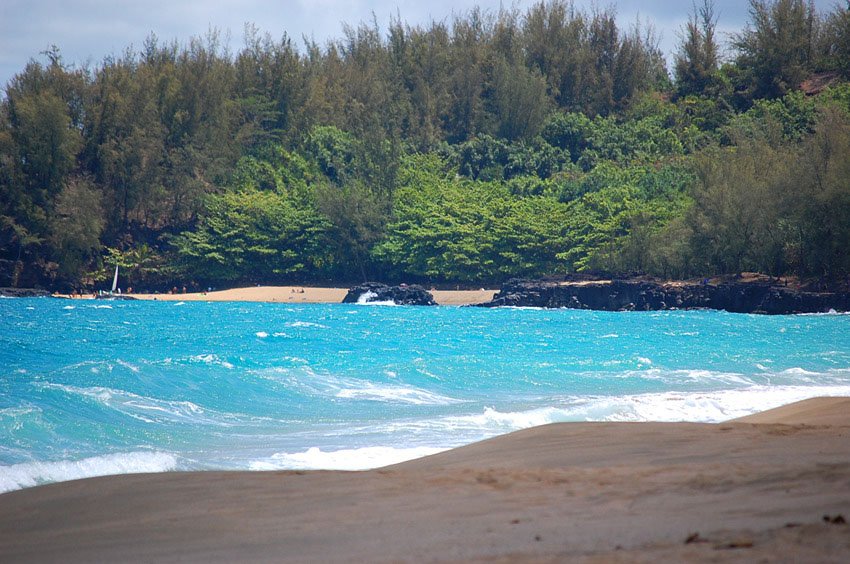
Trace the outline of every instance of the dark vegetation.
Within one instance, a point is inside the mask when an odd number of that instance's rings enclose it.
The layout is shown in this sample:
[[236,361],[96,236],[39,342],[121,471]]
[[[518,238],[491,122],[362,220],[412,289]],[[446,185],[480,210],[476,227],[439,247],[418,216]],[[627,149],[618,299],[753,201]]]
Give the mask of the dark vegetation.
[[247,27],[243,49],[228,53],[214,32],[183,45],[149,40],[92,68],[68,68],[54,47],[11,79],[0,102],[0,286],[80,287],[106,280],[117,263],[127,284],[151,288],[192,281],[205,285],[375,279],[465,283],[498,282],[510,277],[589,271],[682,277],[751,271],[840,281],[850,273],[850,60],[850,3],[819,14],[802,0],[751,0],[751,22],[725,46],[721,41],[711,0],[695,7],[669,75],[650,27],[619,28],[612,10],[581,11],[561,0],[537,4],[525,13],[475,11],[450,21],[413,28],[397,20],[384,32],[375,24],[350,28],[334,43],[296,47],[288,37],[276,41]]

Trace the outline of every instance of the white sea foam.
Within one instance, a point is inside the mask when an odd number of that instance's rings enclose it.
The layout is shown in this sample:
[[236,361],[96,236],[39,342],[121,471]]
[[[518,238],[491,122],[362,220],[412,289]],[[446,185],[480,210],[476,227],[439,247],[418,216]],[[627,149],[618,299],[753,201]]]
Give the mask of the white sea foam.
[[394,301],[390,300],[378,301],[373,299],[377,297],[376,292],[368,291],[361,294],[358,298],[356,303],[361,305],[382,306],[395,306],[397,305]]
[[195,362],[202,363],[210,365],[216,365],[221,366],[228,369],[232,369],[234,368],[233,364],[227,361],[222,359],[214,354],[204,354],[200,355],[194,355],[189,357],[189,362]]
[[295,364],[301,365],[305,365],[309,364],[309,360],[299,357],[292,356],[287,356],[282,359]]
[[252,461],[248,467],[253,470],[277,470],[281,469],[302,470],[363,470],[390,465],[442,452],[445,448],[424,447],[406,448],[399,448],[380,446],[352,449],[346,449],[333,451],[324,451],[315,447],[310,448],[303,452],[293,453],[277,453],[268,458]]
[[29,462],[6,466],[0,466],[0,493],[47,483],[79,479],[98,476],[131,473],[166,472],[177,469],[177,459],[173,455],[162,452],[128,452],[94,457],[77,460],[67,460],[46,462]]
[[41,411],[40,409],[29,406],[24,407],[14,407],[4,408],[0,409],[0,417],[18,418],[27,415],[36,411]]
[[569,416],[569,410],[552,407],[537,408],[525,411],[511,412],[501,412],[488,406],[482,413],[466,416],[448,417],[443,420],[447,427],[458,430],[471,430],[478,429],[490,433],[508,432],[555,422],[566,421]]
[[813,387],[801,386],[771,387],[754,386],[748,389],[698,393],[673,392],[616,396],[564,397],[556,405],[517,411],[502,411],[489,407],[480,413],[461,416],[452,416],[429,420],[395,422],[382,429],[388,432],[413,432],[420,436],[424,433],[439,437],[448,435],[475,440],[523,429],[556,422],[638,422],[647,421],[670,422],[697,422],[716,423],[748,415],[812,397],[850,395],[850,385]]
[[328,326],[317,323],[304,321],[296,321],[292,322],[288,322],[285,326],[292,328],[304,328],[308,327],[317,328],[323,328],[327,330]]
[[703,386],[710,383],[740,386],[748,386],[760,383],[752,378],[739,373],[723,372],[700,369],[682,370],[668,370],[657,368],[649,368],[638,370],[627,370],[615,375],[607,374],[596,374],[595,377],[606,380],[610,378],[654,380],[676,385],[686,382],[698,383]]
[[797,314],[803,316],[837,316],[850,315],[850,312],[839,312],[834,309],[830,309],[826,312],[813,313],[809,313]]
[[68,394],[86,397],[128,416],[146,423],[160,423],[164,421],[225,427],[230,425],[231,416],[207,410],[191,401],[166,400],[138,395],[130,392],[104,387],[91,387],[85,388],[52,383],[45,383],[38,386],[44,389],[54,389],[62,391]]
[[779,373],[783,375],[795,376],[816,377],[820,377],[822,373],[814,372],[810,371],[800,367],[792,367]]
[[315,371],[302,359],[291,359],[287,359],[298,366],[282,366],[251,371],[257,377],[280,383],[289,388],[299,389],[303,393],[320,396],[331,396],[342,399],[408,404],[413,405],[447,405],[459,403],[462,401],[438,393],[415,387],[398,384],[377,383],[358,378],[342,377],[322,371]]
[[256,337],[261,338],[265,338],[269,336],[268,332],[260,331],[255,333]]
[[584,406],[577,406],[569,411],[581,420],[622,421],[662,421],[719,422],[748,415],[812,397],[844,395],[850,394],[850,385],[825,387],[817,386],[786,386],[782,387],[756,386],[746,389],[699,393],[671,392],[609,398],[594,398],[587,400]]
[[377,297],[376,292],[368,291],[363,293],[358,297],[357,302],[359,304],[364,304],[368,302],[368,301]]
[[141,371],[138,367],[120,359],[118,359],[115,363],[126,368],[135,373],[139,373]]
[[74,306],[68,305],[61,308],[64,310],[73,310],[77,308]]
[[109,305],[94,305],[96,306],[91,306],[95,309],[113,309],[113,306]]
[[183,306],[186,305],[186,302],[180,301],[174,304],[175,307],[179,306]]
[[457,400],[435,393],[420,389],[400,386],[382,385],[351,379],[346,379],[341,381],[342,388],[336,394],[337,398],[403,403],[418,405],[444,405],[457,403]]

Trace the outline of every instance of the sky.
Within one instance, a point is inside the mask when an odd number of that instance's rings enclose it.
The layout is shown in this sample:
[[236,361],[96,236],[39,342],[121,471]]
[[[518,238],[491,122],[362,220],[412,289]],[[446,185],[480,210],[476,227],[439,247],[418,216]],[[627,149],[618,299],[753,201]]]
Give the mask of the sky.
[[[399,15],[408,24],[426,24],[432,20],[449,22],[453,14],[464,14],[476,5],[487,10],[498,11],[500,6],[517,8],[522,12],[539,0],[389,0],[8,0],[0,0],[0,89],[32,59],[44,61],[42,54],[51,45],[58,46],[66,64],[96,67],[108,55],[120,55],[129,46],[139,48],[152,32],[162,41],[176,40],[182,43],[194,36],[203,36],[211,29],[218,29],[233,51],[242,48],[245,23],[251,23],[277,40],[285,33],[299,44],[305,35],[321,44],[341,36],[343,22],[354,25],[366,21],[371,22],[373,13],[383,30],[392,17]],[[669,62],[677,46],[682,28],[692,8],[692,0],[573,0],[577,8],[589,9],[594,5],[615,5],[620,25],[628,27],[638,19],[652,24],[660,38],[660,46]],[[743,28],[748,18],[748,2],[744,0],[714,0],[718,16],[718,30],[722,33],[736,32]],[[837,0],[815,0],[816,7],[822,11],[831,10]]]

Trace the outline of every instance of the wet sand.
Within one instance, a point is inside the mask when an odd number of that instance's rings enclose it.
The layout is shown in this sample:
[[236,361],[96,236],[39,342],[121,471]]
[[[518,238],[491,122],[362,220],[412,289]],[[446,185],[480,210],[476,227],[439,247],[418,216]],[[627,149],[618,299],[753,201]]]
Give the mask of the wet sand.
[[178,561],[183,562],[621,562],[750,562],[757,561],[846,562],[850,549],[850,528],[840,521],[850,517],[850,398],[817,398],[723,424],[663,423],[562,423],[533,428],[398,465],[364,472],[204,472],[114,476],[54,484],[0,495],[0,562]]

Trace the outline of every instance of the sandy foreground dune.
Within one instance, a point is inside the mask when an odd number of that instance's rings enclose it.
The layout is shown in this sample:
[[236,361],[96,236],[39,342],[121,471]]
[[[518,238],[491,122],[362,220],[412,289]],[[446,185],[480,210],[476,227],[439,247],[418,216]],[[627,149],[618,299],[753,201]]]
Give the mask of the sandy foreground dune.
[[[340,303],[348,292],[348,288],[333,288],[286,286],[258,286],[200,293],[174,294],[133,294],[135,298],[148,300],[205,301],[247,301],[281,303]],[[497,289],[481,290],[432,290],[434,300],[441,305],[463,305],[486,302],[492,299]]]
[[180,561],[185,562],[662,562],[850,562],[850,526],[841,522],[850,516],[850,398],[818,398],[723,424],[661,423],[563,423],[534,428],[386,468],[362,472],[211,472],[113,476],[55,484],[0,495],[0,562]]

